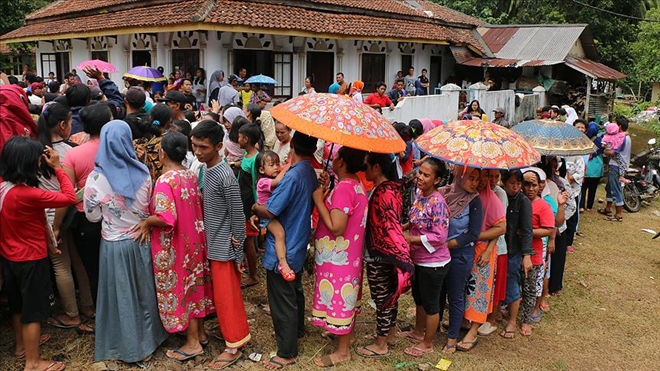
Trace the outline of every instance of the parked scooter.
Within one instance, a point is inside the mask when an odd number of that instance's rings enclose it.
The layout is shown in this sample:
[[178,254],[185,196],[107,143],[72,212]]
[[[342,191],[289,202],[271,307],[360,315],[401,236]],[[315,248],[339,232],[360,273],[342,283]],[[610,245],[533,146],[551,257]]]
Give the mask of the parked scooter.
[[660,195],[660,148],[655,146],[656,142],[655,138],[648,140],[649,148],[649,153],[646,161],[641,169],[631,168],[627,170],[622,180],[624,208],[630,213],[638,212],[642,206],[648,206],[656,198]]

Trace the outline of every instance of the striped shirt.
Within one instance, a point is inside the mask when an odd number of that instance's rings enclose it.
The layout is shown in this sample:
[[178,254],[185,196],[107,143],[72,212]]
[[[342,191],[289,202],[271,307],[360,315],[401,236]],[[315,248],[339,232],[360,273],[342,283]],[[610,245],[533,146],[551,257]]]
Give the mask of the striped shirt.
[[[203,179],[204,186],[203,191],[204,200],[203,204],[204,222],[207,242],[208,260],[243,262],[243,252],[242,243],[246,236],[246,226],[239,187],[236,177],[226,162],[221,161],[211,168],[205,169]],[[237,248],[233,247],[231,241],[232,235],[242,244]]]

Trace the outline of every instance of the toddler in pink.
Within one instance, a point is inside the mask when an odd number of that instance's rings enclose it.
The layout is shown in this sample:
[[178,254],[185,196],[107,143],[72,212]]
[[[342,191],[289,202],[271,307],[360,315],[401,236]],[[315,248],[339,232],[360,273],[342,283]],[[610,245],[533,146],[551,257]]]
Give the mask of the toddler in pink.
[[[280,170],[280,160],[278,154],[272,151],[264,151],[257,156],[256,161],[256,166],[258,166],[259,179],[256,184],[257,198],[257,203],[261,205],[265,205],[275,189],[284,176],[290,165],[286,165]],[[293,281],[295,278],[295,272],[291,270],[286,260],[285,232],[280,222],[276,219],[268,219],[262,218],[260,221],[260,228],[265,228],[272,233],[275,239],[275,250],[278,260],[278,269],[286,281]]]

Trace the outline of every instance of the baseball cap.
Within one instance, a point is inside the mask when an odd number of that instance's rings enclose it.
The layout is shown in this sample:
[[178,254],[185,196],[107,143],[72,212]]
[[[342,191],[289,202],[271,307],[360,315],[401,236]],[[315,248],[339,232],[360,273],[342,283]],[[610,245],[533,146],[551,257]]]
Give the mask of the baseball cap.
[[232,81],[238,81],[239,83],[243,81],[243,80],[236,75],[237,74],[233,74],[229,76],[228,80],[231,84]]
[[180,103],[187,103],[188,101],[183,93],[173,90],[169,90],[166,95],[165,98],[161,98],[157,100],[160,102],[165,102],[172,101]]
[[498,107],[494,109],[493,112],[496,112],[504,114],[506,113],[504,109],[502,107]]
[[91,86],[90,89],[92,100],[101,100],[103,96],[103,93],[99,86]]

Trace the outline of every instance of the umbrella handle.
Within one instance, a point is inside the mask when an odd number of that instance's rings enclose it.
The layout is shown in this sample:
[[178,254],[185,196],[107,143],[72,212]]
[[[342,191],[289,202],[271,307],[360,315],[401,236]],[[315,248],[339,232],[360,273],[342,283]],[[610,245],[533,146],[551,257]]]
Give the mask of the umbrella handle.
[[[331,143],[331,148],[328,155],[324,169],[325,172],[328,173],[329,164],[331,159],[334,148],[335,143]],[[334,177],[333,175],[330,179],[329,190],[332,190],[334,187]]]

